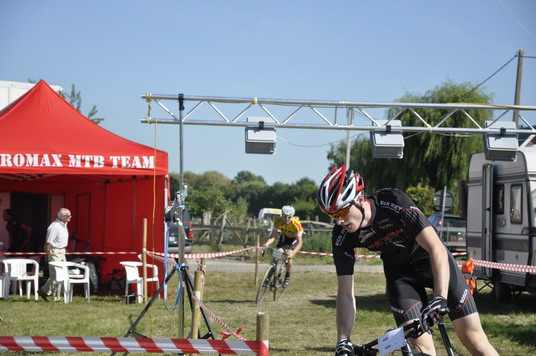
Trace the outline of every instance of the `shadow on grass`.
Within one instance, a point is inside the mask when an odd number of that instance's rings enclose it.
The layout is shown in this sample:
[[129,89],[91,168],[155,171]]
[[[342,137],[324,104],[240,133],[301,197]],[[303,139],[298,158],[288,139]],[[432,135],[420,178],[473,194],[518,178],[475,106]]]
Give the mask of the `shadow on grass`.
[[534,327],[533,325],[522,325],[514,323],[505,323],[502,321],[488,321],[483,323],[484,328],[488,335],[500,335],[500,336],[508,339],[513,342],[518,344],[527,346],[536,347],[536,343]]
[[210,303],[214,303],[215,304],[219,303],[228,304],[242,304],[246,302],[255,302],[255,300],[249,299],[240,300],[236,299],[231,300],[229,299],[220,299],[216,300],[210,300]]
[[[358,309],[372,311],[389,311],[389,302],[387,296],[384,294],[376,294],[378,295],[360,296],[356,296],[356,304]],[[317,299],[309,300],[310,303],[328,308],[336,309],[336,296],[334,295],[327,299]]]
[[[527,315],[536,314],[536,295],[525,293],[519,297],[513,298],[510,303],[500,303],[493,299],[489,293],[484,293],[479,296],[477,303],[479,313],[483,316],[490,315],[494,317],[484,319],[483,324],[484,328],[489,335],[495,335],[509,339],[513,342],[531,347],[536,346],[536,340],[534,332],[534,323],[528,320],[523,321],[526,324],[520,324],[519,315]],[[386,294],[378,294],[366,296],[357,296],[356,301],[357,309],[369,311],[389,312],[389,302]],[[332,295],[327,299],[316,299],[308,300],[311,304],[336,309],[336,296]],[[499,316],[507,316],[507,321],[503,318],[496,318]]]
[[536,313],[536,294],[523,293],[517,297],[512,297],[511,301],[506,303],[496,301],[491,295],[491,293],[480,293],[476,299],[476,303],[480,313],[486,314],[502,315],[516,313]]
[[329,353],[333,353],[334,351],[334,347],[306,347],[305,350],[307,351],[316,352]]
[[477,305],[479,312],[482,316],[493,316],[490,318],[484,318],[483,325],[487,333],[491,335],[500,335],[516,343],[533,347],[536,347],[536,341],[534,327],[535,322],[533,317],[533,321],[530,320],[531,316],[536,315],[536,295],[523,292],[520,296],[514,297],[508,303],[496,301],[491,295],[491,293],[481,293],[477,299]]

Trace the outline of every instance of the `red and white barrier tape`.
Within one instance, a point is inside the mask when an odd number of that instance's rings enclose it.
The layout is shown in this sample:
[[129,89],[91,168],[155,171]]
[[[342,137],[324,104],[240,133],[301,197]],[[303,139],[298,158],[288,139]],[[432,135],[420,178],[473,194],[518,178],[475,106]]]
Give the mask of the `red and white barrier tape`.
[[25,351],[30,352],[53,351],[78,352],[126,352],[149,353],[165,353],[186,354],[190,353],[207,354],[256,354],[262,356],[268,356],[267,342],[261,341],[189,339],[153,338],[123,338],[101,337],[56,337],[36,336],[32,337],[6,336],[0,336],[0,351]]
[[[145,251],[148,257],[153,258],[163,263],[164,263],[164,257],[154,254],[153,253],[149,251]],[[167,263],[170,265],[174,266],[177,265],[177,264],[174,259],[168,259]]]
[[208,313],[210,317],[226,330],[233,336],[238,339],[241,340],[246,341],[246,339],[239,335],[235,332],[228,326],[218,317],[204,305],[194,292],[192,295],[194,299],[204,311]]
[[[139,254],[138,252],[130,251],[112,251],[110,252],[67,252],[64,254],[69,255],[113,255],[115,254],[120,255],[135,254]],[[43,252],[0,252],[0,255],[8,255],[6,256],[15,255],[47,255],[51,253]]]
[[[314,255],[323,256],[333,256],[333,254],[331,253],[321,253],[313,252],[299,251],[299,253],[304,254]],[[380,258],[380,255],[357,255],[354,257],[359,258],[369,258],[373,259],[376,258]],[[466,254],[465,252],[461,252],[459,253],[452,253],[453,256],[467,255]]]
[[333,256],[333,254],[331,253],[324,253],[312,252],[300,251],[297,253],[304,254],[312,255],[323,256]]
[[480,260],[475,260],[475,265],[483,267],[490,268],[513,271],[531,273],[536,273],[536,266],[521,265],[492,262]]
[[[235,332],[228,326],[217,316],[203,304],[196,294],[192,294],[194,299],[204,311],[208,313],[210,317],[226,330],[230,333],[229,334],[240,340],[246,341],[246,339],[239,335],[238,336],[238,332],[239,331]],[[160,256],[154,255],[151,252],[147,251],[146,252],[147,255],[163,262],[164,262],[164,258]],[[177,264],[174,259],[169,259],[168,264],[176,265]],[[237,329],[241,331],[241,328]],[[170,256],[172,255],[167,255]]]
[[[223,257],[226,256],[241,252],[247,251],[255,248],[254,246],[246,248],[232,251],[224,252],[211,253],[195,254],[185,254],[184,257],[188,259],[209,258]],[[180,256],[177,254],[168,254],[168,257],[174,258],[178,258]],[[153,254],[161,256],[165,256],[165,254],[160,252],[156,252]]]

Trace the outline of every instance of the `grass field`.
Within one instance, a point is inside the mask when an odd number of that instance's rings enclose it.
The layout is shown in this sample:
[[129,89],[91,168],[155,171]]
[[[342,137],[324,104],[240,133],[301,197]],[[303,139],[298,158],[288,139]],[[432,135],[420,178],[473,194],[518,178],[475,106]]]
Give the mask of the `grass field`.
[[[333,355],[336,340],[335,309],[336,277],[331,272],[294,272],[292,284],[281,301],[255,304],[256,287],[251,273],[211,272],[207,271],[203,301],[207,307],[233,330],[243,327],[242,336],[249,340],[255,339],[257,312],[265,312],[269,318],[270,355]],[[8,301],[0,300],[0,316],[4,319],[0,324],[0,334],[6,336],[95,336],[122,337],[143,308],[141,304],[125,304],[120,296],[98,296],[93,296],[89,304],[80,296],[75,296],[73,303],[35,301],[12,295]],[[524,293],[511,304],[499,304],[491,299],[488,289],[483,289],[478,302],[484,327],[492,343],[501,355],[536,355],[536,296]],[[378,273],[362,273],[356,276],[356,289],[358,312],[352,339],[359,344],[372,340],[393,326],[392,315],[388,312],[383,275]],[[142,334],[152,337],[178,337],[178,310],[173,310],[178,278],[175,274],[169,285],[169,297],[167,301],[159,300],[149,310],[137,329]],[[450,334],[454,345],[460,355],[468,355],[458,342],[450,326]],[[186,303],[186,322],[185,335],[189,333],[190,304]],[[216,333],[224,331],[215,321],[210,322]],[[62,355],[75,355],[71,353],[39,353],[39,354]],[[206,324],[202,323],[202,334],[207,331]],[[6,355],[27,354],[11,352]]]

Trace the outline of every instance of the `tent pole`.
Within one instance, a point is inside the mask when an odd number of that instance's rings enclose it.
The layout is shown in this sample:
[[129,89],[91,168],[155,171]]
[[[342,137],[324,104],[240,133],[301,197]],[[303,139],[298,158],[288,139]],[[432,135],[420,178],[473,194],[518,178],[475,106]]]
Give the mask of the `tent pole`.
[[[179,145],[180,167],[180,193],[176,196],[181,198],[180,199],[179,203],[181,207],[180,210],[181,228],[179,232],[179,264],[184,265],[184,248],[185,242],[184,229],[182,228],[183,210],[182,206],[185,202],[184,176],[183,167],[183,122],[184,100],[184,94],[180,93],[178,98],[179,100]],[[184,338],[185,317],[184,288],[179,288],[179,329],[179,338]],[[182,271],[178,272],[180,273],[187,274],[186,270]],[[184,278],[181,278],[179,283],[183,283]]]
[[146,251],[147,243],[146,245],[147,239],[147,218],[143,218],[143,229],[142,234],[143,232],[142,239],[143,237],[142,244],[142,249],[143,277],[143,296],[144,304],[147,304],[147,298],[148,294],[147,291],[147,268]]
[[182,193],[184,183],[183,160],[183,122],[184,100],[184,94],[180,93],[179,96],[179,150],[179,154],[180,160],[179,165],[180,165],[179,169],[180,175],[180,190]]

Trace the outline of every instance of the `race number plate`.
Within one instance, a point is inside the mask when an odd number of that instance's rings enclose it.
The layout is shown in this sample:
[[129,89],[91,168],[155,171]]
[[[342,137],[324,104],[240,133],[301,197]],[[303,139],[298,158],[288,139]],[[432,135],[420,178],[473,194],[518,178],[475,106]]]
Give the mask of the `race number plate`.
[[404,337],[404,333],[403,328],[399,328],[388,331],[378,339],[380,355],[383,356],[387,355],[392,352],[406,345],[406,341]]

